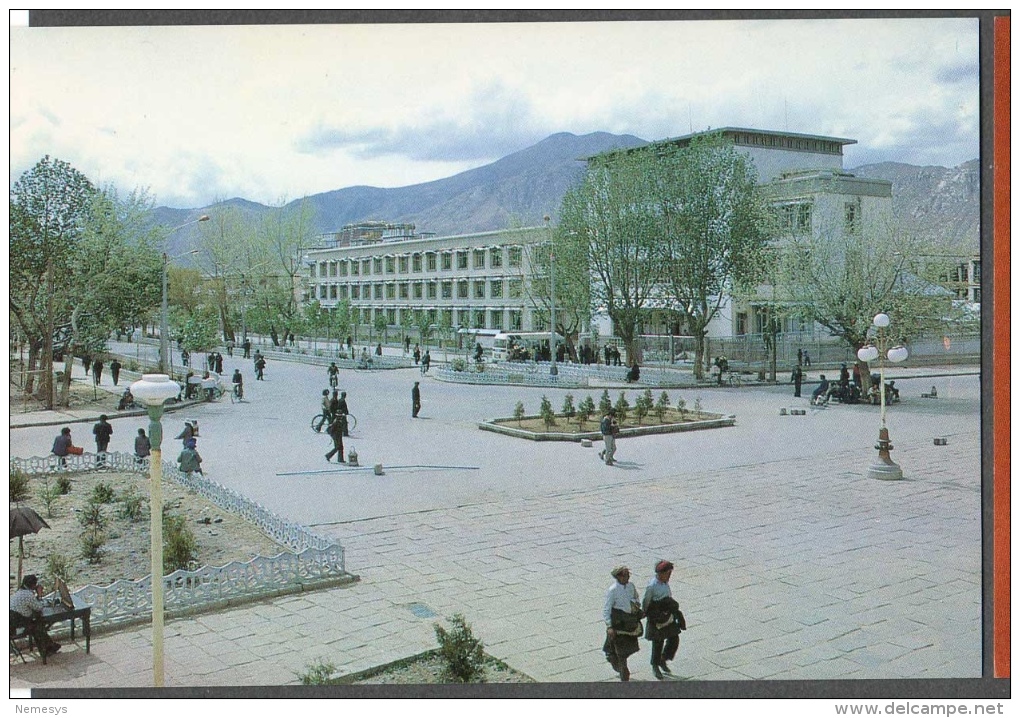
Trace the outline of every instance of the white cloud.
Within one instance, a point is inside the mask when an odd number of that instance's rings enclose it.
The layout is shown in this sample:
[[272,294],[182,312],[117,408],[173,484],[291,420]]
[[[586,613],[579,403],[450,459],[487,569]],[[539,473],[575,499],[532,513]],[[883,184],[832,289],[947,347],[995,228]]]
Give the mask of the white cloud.
[[264,203],[359,184],[398,186],[439,178],[492,161],[554,133],[606,131],[654,140],[712,126],[749,126],[852,137],[861,143],[848,149],[848,167],[861,158],[953,165],[978,156],[977,20],[966,19],[739,21],[429,25],[11,29],[11,171],[14,178],[47,153],[70,162],[95,180],[151,188],[159,203],[193,207],[236,195]]

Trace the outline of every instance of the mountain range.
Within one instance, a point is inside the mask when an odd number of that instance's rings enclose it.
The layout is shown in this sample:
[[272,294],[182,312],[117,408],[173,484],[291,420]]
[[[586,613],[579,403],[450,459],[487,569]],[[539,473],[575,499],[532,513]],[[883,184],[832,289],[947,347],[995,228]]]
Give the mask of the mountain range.
[[[284,213],[297,212],[303,201],[311,211],[314,231],[318,234],[339,230],[345,224],[371,220],[415,224],[417,231],[434,232],[440,236],[503,229],[515,221],[526,226],[541,224],[545,215],[555,218],[566,190],[584,174],[584,158],[607,150],[639,146],[648,142],[635,136],[598,132],[580,136],[565,132],[554,134],[534,145],[486,165],[439,180],[397,188],[355,186],[312,195],[285,205]],[[901,226],[937,236],[975,253],[979,246],[980,171],[977,159],[952,168],[888,162],[861,166],[847,170],[857,175],[893,181],[893,213]],[[213,214],[229,206],[254,219],[271,211],[270,207],[236,197],[210,206],[192,209],[154,208],[152,220],[165,226],[178,226],[202,214]],[[193,247],[198,234],[197,224],[170,237],[170,251],[176,255]]]

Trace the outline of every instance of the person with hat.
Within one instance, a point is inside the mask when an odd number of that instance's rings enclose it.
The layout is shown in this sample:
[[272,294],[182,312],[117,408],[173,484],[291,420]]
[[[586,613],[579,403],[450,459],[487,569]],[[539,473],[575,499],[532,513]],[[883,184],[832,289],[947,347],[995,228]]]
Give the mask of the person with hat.
[[642,603],[642,608],[647,618],[645,638],[652,642],[651,661],[653,673],[657,679],[663,680],[663,673],[672,674],[667,664],[675,658],[679,644],[679,635],[683,627],[682,614],[677,603],[672,596],[669,581],[674,567],[672,563],[666,560],[660,560],[655,566],[655,576],[646,589]]
[[42,600],[43,592],[43,586],[39,583],[36,575],[30,574],[23,577],[20,587],[10,598],[9,609],[12,613],[16,613],[28,620],[28,631],[33,638],[39,651],[46,656],[50,656],[60,650],[61,646],[50,637],[42,618],[44,607]]
[[606,637],[603,647],[607,660],[620,676],[621,681],[630,681],[630,673],[627,662],[629,656],[639,651],[639,638],[642,631],[640,605],[637,589],[630,581],[630,569],[622,564],[611,571],[614,581],[607,592],[603,610],[603,616],[606,627]]
[[604,444],[604,448],[599,454],[600,459],[604,461],[606,465],[613,465],[616,447],[615,442],[615,437],[619,432],[619,426],[615,417],[616,412],[614,408],[609,408],[607,412],[600,421],[600,430],[603,437]]

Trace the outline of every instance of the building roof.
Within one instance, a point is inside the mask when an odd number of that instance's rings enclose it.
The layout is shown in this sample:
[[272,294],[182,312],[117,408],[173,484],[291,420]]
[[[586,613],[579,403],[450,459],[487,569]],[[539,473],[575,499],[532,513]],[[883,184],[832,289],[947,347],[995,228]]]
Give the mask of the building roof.
[[[782,138],[793,140],[806,140],[824,142],[837,145],[841,154],[843,145],[857,144],[857,140],[848,138],[752,128],[732,127],[723,127],[655,141],[638,147],[614,149],[584,158],[587,162],[598,157],[607,157],[618,154],[628,154],[652,147],[671,144],[681,146],[687,146],[693,138],[702,136],[719,134],[724,135],[732,139],[739,135],[755,135]],[[755,146],[744,142],[734,142],[746,146]],[[780,147],[767,147],[773,149],[782,150],[788,148]]]

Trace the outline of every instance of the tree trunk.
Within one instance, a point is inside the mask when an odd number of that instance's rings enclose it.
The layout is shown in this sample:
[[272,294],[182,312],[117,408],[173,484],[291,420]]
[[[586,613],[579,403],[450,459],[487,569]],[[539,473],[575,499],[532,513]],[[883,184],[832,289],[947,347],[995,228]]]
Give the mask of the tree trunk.
[[36,386],[35,377],[35,371],[37,368],[41,345],[41,341],[37,339],[29,342],[29,347],[26,372],[26,379],[23,392],[25,396],[31,396],[34,392]]
[[280,347],[278,334],[274,326],[270,326],[270,334],[272,342],[275,347]]
[[59,404],[63,407],[69,407],[71,376],[74,358],[69,346],[65,353],[64,366],[64,374],[59,395]]
[[693,366],[695,379],[700,380],[704,378],[705,354],[705,338],[703,334],[695,334],[695,343],[694,362]]

